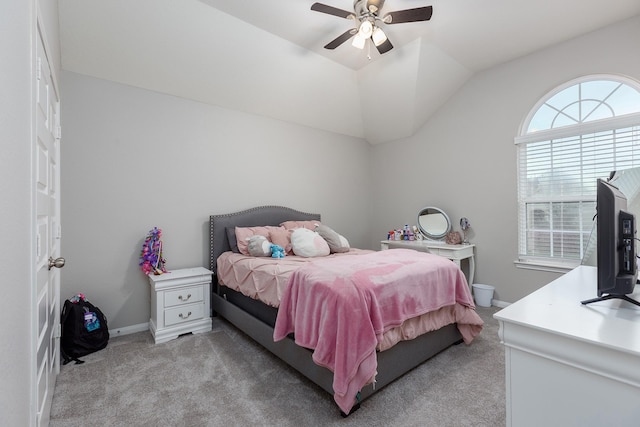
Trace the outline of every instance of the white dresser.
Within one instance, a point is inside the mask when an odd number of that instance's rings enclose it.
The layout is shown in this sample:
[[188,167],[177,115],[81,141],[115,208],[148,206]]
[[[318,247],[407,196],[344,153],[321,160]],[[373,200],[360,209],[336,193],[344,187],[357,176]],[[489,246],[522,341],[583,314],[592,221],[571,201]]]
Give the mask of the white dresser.
[[180,334],[205,332],[210,331],[212,327],[210,312],[210,300],[212,272],[202,267],[179,269],[160,275],[148,275],[151,287],[151,306],[150,331],[156,343],[161,343],[177,338]]
[[467,281],[470,287],[473,283],[475,271],[475,258],[474,256],[475,244],[463,244],[451,245],[443,242],[424,240],[416,240],[412,241],[402,240],[381,240],[381,249],[384,250],[395,248],[408,248],[420,251],[427,252],[450,259],[461,268],[461,261],[466,259],[469,263],[469,271],[467,275]]
[[[597,271],[595,267],[580,266],[535,292],[493,315],[500,323],[499,336],[505,347],[506,367],[506,426],[640,426],[640,308],[622,300],[610,300],[584,305],[580,301],[596,297]],[[640,301],[640,286],[636,286],[636,291],[630,298]]]

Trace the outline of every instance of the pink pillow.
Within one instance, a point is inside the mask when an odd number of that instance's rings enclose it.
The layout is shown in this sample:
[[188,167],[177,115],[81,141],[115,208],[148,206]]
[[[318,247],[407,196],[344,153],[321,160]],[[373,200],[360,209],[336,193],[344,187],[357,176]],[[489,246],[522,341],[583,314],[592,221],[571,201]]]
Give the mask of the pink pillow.
[[321,224],[320,221],[312,220],[308,220],[306,221],[285,221],[279,225],[283,227],[288,230],[292,230],[298,228],[305,228],[313,231],[317,226]]
[[237,242],[238,249],[240,253],[246,255],[250,255],[248,248],[248,239],[255,235],[259,235],[263,236],[269,240],[269,232],[274,229],[283,229],[282,227],[272,226],[257,226],[255,227],[235,227],[235,231]]
[[292,230],[287,230],[283,228],[279,227],[280,228],[269,230],[269,239],[272,243],[280,246],[284,249],[286,254],[293,254],[292,250],[291,241],[291,236]]

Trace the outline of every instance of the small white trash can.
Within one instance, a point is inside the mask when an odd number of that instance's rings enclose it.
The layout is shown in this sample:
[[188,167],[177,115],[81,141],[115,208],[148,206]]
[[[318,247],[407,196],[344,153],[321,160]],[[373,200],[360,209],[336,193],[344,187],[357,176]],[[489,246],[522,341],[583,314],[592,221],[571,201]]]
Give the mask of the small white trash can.
[[474,297],[476,305],[483,307],[491,307],[492,303],[493,295],[495,288],[494,286],[483,284],[474,284],[472,285]]

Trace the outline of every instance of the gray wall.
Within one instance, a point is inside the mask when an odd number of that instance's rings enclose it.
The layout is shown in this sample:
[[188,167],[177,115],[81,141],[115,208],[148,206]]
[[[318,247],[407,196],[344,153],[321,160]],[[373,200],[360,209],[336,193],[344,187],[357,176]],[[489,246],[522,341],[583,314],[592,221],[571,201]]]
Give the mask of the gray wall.
[[62,271],[62,299],[81,292],[104,311],[112,329],[145,323],[149,320],[149,284],[138,266],[139,250],[148,230],[156,226],[163,229],[164,254],[169,269],[208,265],[208,218],[210,214],[226,213],[261,205],[283,205],[304,211],[321,213],[325,223],[347,237],[353,246],[366,247],[369,243],[371,194],[370,163],[370,145],[362,139],[344,136],[145,90],[65,71],[62,76],[62,113],[63,131],[62,154],[62,203],[63,253],[68,263]]
[[164,229],[165,254],[170,269],[207,264],[207,215],[228,212],[265,204],[280,204],[303,210],[323,213],[324,221],[348,237],[354,247],[377,248],[389,229],[414,222],[418,209],[429,204],[445,208],[456,225],[461,215],[471,219],[471,240],[477,244],[476,282],[496,285],[496,299],[513,302],[558,277],[556,273],[518,269],[514,265],[517,255],[515,136],[526,114],[542,96],[564,82],[591,73],[617,73],[640,79],[640,60],[634,40],[640,39],[640,17],[621,23],[474,75],[413,137],[372,147],[362,140],[230,110],[68,72],[62,73],[63,107],[62,185],[63,251],[69,262],[63,271],[62,298],[83,292],[106,312],[113,329],[149,321],[149,288],[137,265],[138,252],[146,232],[155,225]]
[[496,286],[495,298],[503,301],[514,302],[555,278],[559,274],[515,268],[513,261],[517,259],[517,210],[516,155],[514,140],[526,115],[547,92],[568,81],[588,74],[609,73],[625,75],[640,81],[640,56],[637,49],[640,36],[640,16],[476,74],[449,101],[414,137],[374,147],[372,157],[374,197],[374,217],[372,221],[374,240],[384,238],[387,230],[408,223],[413,224],[418,210],[423,206],[434,205],[447,210],[455,226],[463,215],[468,217],[472,226],[470,238],[477,245],[476,260],[476,282]]

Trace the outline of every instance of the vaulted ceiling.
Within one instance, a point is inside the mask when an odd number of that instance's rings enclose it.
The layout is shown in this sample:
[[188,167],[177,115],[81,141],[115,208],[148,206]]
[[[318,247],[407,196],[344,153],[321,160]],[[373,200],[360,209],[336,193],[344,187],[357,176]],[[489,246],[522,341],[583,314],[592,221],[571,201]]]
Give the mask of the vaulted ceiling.
[[[62,67],[67,70],[219,106],[365,139],[373,144],[409,137],[476,72],[639,14],[640,0],[540,0],[386,0],[383,12],[433,5],[433,16],[430,21],[386,26],[384,29],[395,48],[382,56],[374,49],[357,50],[348,42],[333,50],[322,49],[324,45],[354,25],[352,21],[309,10],[313,0],[280,0],[268,2],[252,0],[59,0],[61,55]],[[352,10],[353,0],[329,0],[322,3],[345,10]]]

